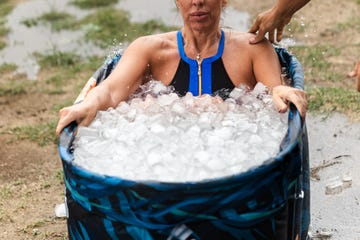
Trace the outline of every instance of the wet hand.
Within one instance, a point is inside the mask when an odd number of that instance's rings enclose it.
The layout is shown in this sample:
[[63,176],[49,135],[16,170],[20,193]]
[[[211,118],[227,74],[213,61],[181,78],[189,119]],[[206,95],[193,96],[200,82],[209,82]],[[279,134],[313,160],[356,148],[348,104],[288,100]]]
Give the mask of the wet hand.
[[88,126],[94,118],[96,114],[96,112],[92,111],[92,109],[86,107],[81,104],[77,104],[72,106],[61,109],[59,113],[60,118],[58,124],[56,128],[56,135],[59,136],[62,130],[68,125],[72,122],[75,121],[77,122],[78,126]]
[[265,38],[265,33],[269,33],[268,37],[270,42],[274,43],[275,42],[280,42],[282,38],[284,26],[288,24],[291,20],[291,16],[280,16],[272,9],[271,9],[259,14],[255,20],[255,21],[249,30],[250,33],[253,33],[257,35],[250,39],[250,44],[255,44],[261,41]]
[[272,92],[273,94],[273,100],[278,109],[280,113],[283,113],[287,111],[288,107],[288,103],[290,102],[294,104],[303,118],[305,118],[307,107],[307,102],[306,95],[305,91],[291,87],[287,86],[280,85],[273,88]]

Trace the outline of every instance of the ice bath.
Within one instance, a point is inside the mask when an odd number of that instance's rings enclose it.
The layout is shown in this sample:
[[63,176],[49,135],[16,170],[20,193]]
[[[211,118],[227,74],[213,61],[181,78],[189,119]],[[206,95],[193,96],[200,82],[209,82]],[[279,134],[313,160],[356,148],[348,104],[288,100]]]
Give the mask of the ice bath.
[[[308,201],[309,197],[308,180],[308,159],[306,131],[303,127],[299,112],[292,104],[287,114],[279,115],[272,107],[268,108],[279,117],[287,118],[287,130],[281,133],[282,141],[274,147],[274,156],[265,160],[261,156],[259,166],[253,155],[236,165],[244,167],[236,170],[241,172],[236,173],[223,171],[224,165],[229,163],[235,165],[233,161],[241,157],[224,159],[230,151],[223,151],[219,161],[210,164],[211,158],[195,166],[194,146],[187,142],[196,140],[209,152],[219,145],[223,145],[226,150],[235,145],[235,141],[225,146],[225,140],[219,141],[219,136],[210,139],[205,133],[208,128],[213,134],[223,127],[234,127],[232,133],[244,137],[243,143],[259,144],[255,150],[265,150],[261,137],[253,138],[259,142],[254,141],[239,128],[248,125],[245,118],[240,113],[247,113],[250,120],[259,123],[257,130],[261,129],[260,119],[269,114],[264,106],[271,103],[259,85],[255,89],[253,97],[247,95],[243,88],[236,89],[225,102],[218,98],[190,98],[186,95],[180,99],[193,107],[187,109],[180,104],[180,100],[161,85],[155,85],[152,91],[138,92],[121,108],[99,113],[98,118],[108,114],[110,118],[120,115],[126,116],[127,128],[123,128],[124,134],[117,134],[116,124],[111,125],[115,132],[88,128],[90,135],[105,137],[106,144],[101,145],[104,153],[93,147],[85,149],[101,153],[101,157],[93,160],[101,163],[104,170],[114,169],[117,176],[86,168],[75,159],[75,152],[81,148],[73,141],[77,124],[73,122],[61,133],[59,141],[59,153],[63,162],[67,204],[69,213],[68,227],[73,237],[85,232],[90,236],[105,236],[115,225],[119,227],[114,234],[132,238],[132,233],[126,230],[135,228],[155,239],[165,239],[184,225],[191,226],[194,234],[209,233],[211,237],[205,236],[200,239],[220,239],[212,233],[220,230],[226,234],[243,230],[254,236],[268,226],[280,234],[290,229],[293,240],[297,234],[307,234],[308,223]],[[207,171],[202,175],[197,171],[189,176],[181,175],[187,166],[178,167],[177,176],[166,176],[164,172],[170,175],[168,168],[175,168],[180,161],[167,162],[172,164],[160,165],[158,160],[169,156],[171,148],[146,152],[144,160],[133,161],[144,148],[138,141],[146,136],[145,131],[151,132],[151,140],[141,142],[148,146],[157,143],[153,136],[164,134],[170,139],[166,144],[175,144],[177,135],[167,133],[186,129],[190,131],[194,126],[205,129],[194,131],[198,137],[187,138],[179,156],[190,156],[186,163]],[[113,163],[107,164],[104,159],[110,156],[111,145],[117,142],[112,136],[119,138],[127,137],[124,145],[135,141],[132,154],[122,169],[116,169]],[[303,87],[302,69],[297,60],[285,50],[276,48],[282,66],[288,70],[291,86]],[[121,56],[114,56],[96,71],[89,81],[97,85],[102,83]],[[128,174],[134,170],[125,169],[130,164],[142,168],[147,165],[151,171],[161,173],[161,179],[157,175],[123,176],[124,168]],[[137,124],[144,133],[136,136],[134,128],[138,120],[149,119],[159,113],[170,113],[146,124]],[[181,113],[192,113],[199,116],[190,124],[181,125],[179,118],[168,116],[181,116]],[[274,214],[288,223],[288,228],[273,227]],[[85,97],[83,91],[92,89],[86,84],[76,101]],[[233,135],[226,131],[220,136],[226,139],[232,139]],[[144,114],[145,106],[155,106],[148,114]],[[235,117],[226,122],[225,113]],[[262,109],[251,114],[248,110],[253,108]],[[99,222],[99,228],[94,228],[92,222]],[[235,109],[234,106],[249,107]],[[269,239],[275,239],[270,232]],[[123,111],[127,109],[137,109],[133,111]],[[245,162],[255,166],[245,166]],[[212,117],[199,117],[207,114]],[[165,127],[171,125],[171,131]],[[81,127],[77,137],[81,136]],[[248,146],[246,153],[252,150]],[[145,97],[148,93],[153,97]],[[159,98],[153,98],[161,93]],[[89,160],[90,165],[96,165]],[[246,167],[252,168],[246,171]]]
[[258,84],[254,90],[250,91],[243,87],[234,89],[230,94],[230,98],[224,101],[219,97],[212,97],[205,95],[198,97],[194,97],[189,93],[184,97],[180,98],[167,87],[156,81],[152,81],[142,87],[141,91],[133,95],[129,101],[121,103],[116,109],[100,112],[89,127],[80,127],[75,142],[75,163],[91,171],[102,174],[134,180],[150,180],[172,182],[198,181],[232,175],[247,171],[249,168],[260,165],[266,160],[274,156],[278,153],[281,140],[285,136],[287,128],[287,114],[279,114],[275,109],[270,95],[266,93],[266,89],[262,84]]

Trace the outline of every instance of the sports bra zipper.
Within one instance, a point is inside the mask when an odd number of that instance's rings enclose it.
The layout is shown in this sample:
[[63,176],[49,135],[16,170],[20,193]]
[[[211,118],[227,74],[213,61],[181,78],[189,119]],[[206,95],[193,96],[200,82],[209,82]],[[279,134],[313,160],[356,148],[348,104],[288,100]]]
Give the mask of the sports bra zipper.
[[201,96],[202,94],[202,59],[200,58],[200,54],[198,54],[196,58],[196,59],[198,66],[198,95]]

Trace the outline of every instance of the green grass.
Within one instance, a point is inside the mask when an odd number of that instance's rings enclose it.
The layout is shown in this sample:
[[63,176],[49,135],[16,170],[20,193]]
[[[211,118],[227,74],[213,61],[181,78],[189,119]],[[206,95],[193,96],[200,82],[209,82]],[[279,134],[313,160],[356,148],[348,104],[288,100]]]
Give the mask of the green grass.
[[12,64],[5,63],[5,64],[0,65],[0,74],[10,73],[16,71],[17,67],[16,65]]
[[68,13],[64,12],[60,12],[55,10],[51,10],[50,12],[44,14],[37,18],[27,19],[22,22],[24,24],[28,27],[31,27],[39,25],[41,23],[46,24],[44,23],[49,23],[51,26],[52,30],[57,31],[59,31],[65,29],[69,29],[73,27],[76,22],[76,18],[72,15]]
[[63,67],[61,68],[74,66],[80,62],[80,56],[78,55],[73,52],[64,52],[53,49],[52,52],[48,53],[49,54],[43,53],[36,53],[35,56],[36,57],[41,68],[58,67]]
[[[17,66],[12,64],[2,64],[4,65],[0,65],[0,73],[3,77],[1,81],[0,82],[0,96],[11,95],[16,95],[23,94],[27,92],[32,88],[35,83],[26,79],[21,75],[15,73]],[[13,76],[9,78],[4,76],[8,75]]]
[[26,94],[39,93],[51,95],[54,94],[67,94],[69,97],[61,101],[55,102],[50,111],[54,113],[53,117],[47,122],[35,125],[26,125],[18,126],[4,130],[0,134],[9,134],[11,137],[11,142],[28,140],[36,143],[40,146],[55,144],[57,139],[54,133],[56,125],[58,120],[57,113],[62,107],[71,105],[75,98],[82,88],[87,80],[93,73],[103,62],[104,58],[94,57],[82,58],[72,53],[54,51],[49,54],[37,54],[41,64],[41,71],[45,71],[46,78],[38,81],[30,81],[26,79],[14,77],[12,72],[16,70],[17,66],[9,64],[0,65],[0,74],[5,76],[0,82],[0,97],[5,95],[13,97],[20,94]]
[[104,7],[109,6],[118,2],[118,0],[73,0],[71,3],[76,6],[83,9],[87,9],[99,7]]
[[9,30],[5,25],[6,23],[6,17],[13,9],[15,5],[11,2],[8,0],[1,0],[0,2],[0,50],[6,47],[6,42],[2,39],[1,38],[3,38],[8,34]]
[[29,18],[31,19],[26,19],[21,22],[23,24],[29,28],[35,26],[39,25],[39,21],[40,22],[38,18]]
[[295,52],[295,54],[300,61],[302,61],[304,66],[311,66],[316,68],[320,70],[325,70],[331,65],[329,61],[327,59],[332,56],[337,56],[340,54],[340,50],[333,46],[320,45],[316,45],[314,46],[310,46],[290,47],[291,51]]
[[360,94],[354,90],[350,90],[337,87],[313,87],[308,89],[307,88],[308,101],[309,103],[308,110],[311,111],[329,113],[335,111],[347,114],[356,113],[360,113]]
[[[49,122],[36,125],[17,126],[3,131],[2,134],[9,134],[13,137],[11,141],[19,141],[28,140],[36,143],[40,146],[56,143],[57,139],[54,133],[58,118],[56,113],[63,107],[71,105],[85,83],[98,67],[100,67],[104,60],[103,58],[95,57],[82,58],[71,52],[63,52],[54,50],[48,54],[36,54],[40,63],[41,71],[45,71],[46,78],[38,81],[30,81],[26,79],[20,79],[12,77],[11,73],[16,70],[16,65],[6,64],[0,66],[0,74],[5,76],[0,83],[0,96],[6,95],[15,96],[19,94],[32,93],[39,93],[51,95],[54,94],[68,94],[69,98],[65,101],[55,102],[51,110],[55,115]],[[10,77],[6,76],[10,73]]]
[[5,41],[1,40],[0,41],[0,50],[1,50],[7,46],[5,45],[7,45]]
[[360,94],[351,88],[351,90],[343,88],[341,82],[344,78],[344,74],[343,69],[337,68],[334,64],[330,62],[331,57],[339,56],[342,50],[334,46],[322,45],[316,45],[314,46],[306,46],[292,47],[291,50],[293,54],[297,57],[303,68],[305,77],[307,95],[308,97],[308,110],[316,112],[329,113],[336,111],[349,115],[360,112]]
[[0,189],[0,199],[4,199],[9,198],[12,196],[12,187],[9,185],[4,185],[6,186],[2,186]]
[[[41,70],[48,72],[44,80],[45,84],[40,84],[37,90],[47,94],[56,95],[68,93],[69,89],[73,89],[74,93],[78,94],[83,87],[85,83],[94,72],[100,67],[104,60],[103,58],[97,57],[91,57],[83,58],[77,55],[72,52],[63,52],[54,50],[48,54],[36,54]],[[60,110],[57,107],[56,111]]]
[[64,175],[62,167],[61,169],[59,169],[55,172],[54,177],[57,181],[59,184],[64,184]]
[[338,56],[342,51],[334,46],[320,45],[316,45],[314,46],[297,46],[289,48],[289,49],[298,59],[304,69],[304,73],[308,81],[312,82],[327,81],[335,81],[339,79],[340,73],[337,73],[332,70],[332,65],[328,58]]
[[56,121],[52,121],[47,123],[43,123],[39,125],[33,125],[21,126],[13,128],[8,132],[16,138],[16,140],[29,140],[36,143],[40,146],[43,146],[56,143],[57,139],[54,133],[57,122]]
[[0,15],[0,36],[4,36],[9,33],[9,30],[6,26],[5,28],[6,21],[5,17],[1,17]]
[[4,18],[5,17],[13,10],[14,6],[14,4],[10,2],[12,1],[6,0],[1,0],[0,3],[0,18]]
[[[91,41],[103,48],[107,48],[115,43],[131,41],[140,36],[160,32],[175,30],[176,28],[167,26],[160,21],[150,20],[144,23],[131,23],[129,17],[129,12],[108,7],[104,7],[98,9],[93,13],[78,21],[70,14],[53,10],[35,19],[28,19],[22,22],[27,26],[30,27],[48,23],[50,24],[53,30],[59,31],[64,29],[79,30],[83,30],[85,33],[85,37],[87,41]],[[81,4],[88,4],[94,7],[103,4],[106,6],[105,2],[99,1],[75,1]]]
[[67,92],[63,88],[66,81],[65,80],[67,79],[66,74],[57,74],[53,76],[51,76],[45,81],[47,85],[51,86],[47,92],[47,93],[51,95],[57,95],[66,93]]
[[85,31],[86,37],[87,40],[95,42],[98,46],[103,47],[107,47],[111,46],[114,42],[114,40],[118,42],[131,41],[138,37],[142,35],[146,35],[151,34],[157,32],[162,32],[169,31],[176,28],[166,26],[162,23],[158,21],[152,20],[148,21],[144,23],[131,23],[129,19],[129,13],[125,11],[121,10],[115,10],[111,8],[103,8],[88,16],[82,20],[78,23],[78,27],[82,27]]
[[349,30],[349,29],[354,31],[360,31],[360,15],[358,16],[350,16],[350,18],[345,22],[337,23],[337,27],[340,31]]
[[[35,56],[39,64],[41,69],[56,68],[61,71],[64,70],[63,73],[71,73],[71,74],[80,72],[84,70],[88,70],[95,71],[103,63],[104,59],[100,57],[94,56],[90,56],[86,58],[82,58],[77,54],[73,52],[65,52],[54,49],[47,53],[35,53]],[[56,82],[55,80],[54,78],[54,82]]]
[[50,76],[47,80],[46,78],[46,83],[55,87],[55,88],[59,88],[63,86],[64,79],[63,75],[60,75],[58,74],[54,76]]
[[28,85],[30,85],[30,83],[28,84],[23,82],[17,81],[7,81],[4,83],[0,83],[0,96],[7,96],[12,95],[12,96],[21,94],[25,94],[28,90]]

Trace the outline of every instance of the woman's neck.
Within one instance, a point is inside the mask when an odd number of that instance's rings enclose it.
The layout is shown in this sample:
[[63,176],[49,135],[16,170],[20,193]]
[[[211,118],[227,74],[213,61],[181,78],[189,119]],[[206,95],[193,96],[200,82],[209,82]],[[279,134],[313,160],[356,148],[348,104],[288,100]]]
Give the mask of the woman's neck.
[[217,29],[211,32],[186,31],[186,29],[182,29],[182,34],[184,45],[184,49],[187,56],[194,59],[205,58],[216,54],[218,46],[221,36],[221,30]]

